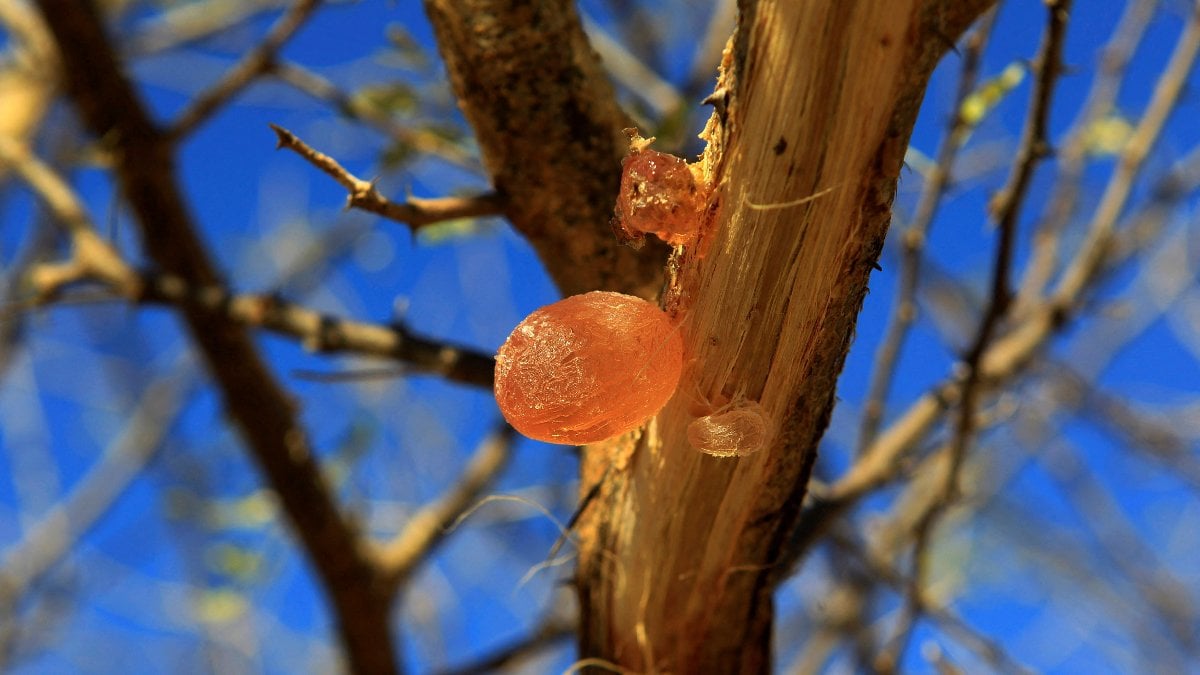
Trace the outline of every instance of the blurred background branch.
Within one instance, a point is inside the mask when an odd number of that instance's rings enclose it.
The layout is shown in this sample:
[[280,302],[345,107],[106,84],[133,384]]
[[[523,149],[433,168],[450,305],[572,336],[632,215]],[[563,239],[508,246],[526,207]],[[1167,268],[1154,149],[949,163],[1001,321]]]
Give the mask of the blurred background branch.
[[[702,126],[731,119],[704,106],[739,18],[738,3],[588,1],[487,23],[473,0],[408,4],[262,0],[0,2],[0,500],[0,669],[15,672],[558,672],[575,663],[579,613],[569,555],[556,556],[561,523],[613,485],[615,472],[579,477],[579,451],[531,443],[498,424],[490,389],[495,348],[522,317],[565,292],[614,287],[651,296],[661,292],[666,247],[619,248],[607,223],[630,119],[661,148],[695,159]],[[1101,0],[1064,16],[1041,4],[998,2],[933,74],[892,206],[896,216],[874,273],[798,525],[777,564],[773,635],[775,672],[1186,672],[1198,658],[1200,626],[1200,364],[1200,129],[1195,116],[1200,2]],[[284,144],[309,162],[273,150],[270,123]],[[722,320],[759,325],[765,308]],[[1049,23],[1051,36],[1040,49],[1032,25]],[[537,199],[510,202],[512,186]]]

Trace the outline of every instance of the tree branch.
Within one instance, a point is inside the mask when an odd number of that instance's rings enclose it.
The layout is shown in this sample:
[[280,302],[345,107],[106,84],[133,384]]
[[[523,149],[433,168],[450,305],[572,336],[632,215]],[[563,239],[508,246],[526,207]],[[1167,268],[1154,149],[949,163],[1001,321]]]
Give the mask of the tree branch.
[[1083,107],[1056,156],[1058,171],[1047,211],[1037,228],[1030,262],[1026,266],[1013,313],[1019,314],[1036,303],[1050,281],[1058,265],[1059,243],[1063,230],[1076,211],[1081,192],[1085,162],[1092,148],[1090,140],[1096,123],[1108,115],[1114,114],[1114,103],[1132,56],[1147,28],[1157,0],[1129,0],[1113,36],[1104,47],[1096,76]]
[[[686,352],[694,365],[681,386],[709,398],[741,395],[760,404],[780,432],[774,443],[752,456],[721,460],[693,450],[686,438],[691,402],[686,394],[671,401],[640,441],[628,438],[585,450],[583,484],[589,485],[610,466],[613,473],[580,525],[580,585],[584,637],[581,656],[604,658],[637,671],[768,673],[770,665],[771,594],[786,570],[782,568],[818,443],[828,423],[836,381],[887,225],[895,184],[928,75],[948,45],[990,2],[918,2],[884,3],[835,1],[796,3],[741,3],[741,19],[718,87],[725,92],[726,113],[710,122],[704,169],[716,189],[707,256],[680,260],[670,292],[687,314],[683,327]],[[832,187],[836,188],[821,199],[798,201]]]
[[24,180],[64,227],[72,240],[72,258],[64,263],[43,265],[34,268],[32,275],[34,288],[39,290],[39,299],[47,299],[67,283],[86,277],[95,278],[112,286],[123,294],[134,295],[140,293],[140,283],[135,272],[125,262],[117,251],[97,234],[83,206],[69,185],[51,168],[42,162],[17,141],[0,136],[0,165],[12,168]]
[[72,189],[51,169],[18,144],[0,136],[0,164],[14,168],[66,228],[72,239],[72,255],[68,261],[36,264],[29,275],[36,305],[51,302],[66,286],[85,281],[100,281],[128,302],[167,304],[178,308],[195,309],[236,324],[260,328],[299,339],[310,350],[327,353],[346,352],[398,360],[423,373],[434,374],[456,382],[492,389],[495,359],[489,355],[415,335],[403,324],[382,325],[358,322],[322,314],[272,295],[233,294],[220,285],[193,287],[176,275],[135,272],[113,248],[96,234],[94,226]]
[[[183,313],[193,340],[220,388],[229,413],[276,493],[334,605],[338,628],[350,667],[361,673],[396,673],[396,652],[389,627],[390,600],[379,586],[356,525],[340,513],[297,418],[293,401],[275,382],[244,330],[208,312],[187,308]],[[61,52],[66,87],[87,126],[96,137],[113,139],[116,170],[122,190],[139,222],[148,254],[167,273],[180,277],[195,287],[217,284],[218,274],[198,236],[175,177],[170,139],[154,126],[131,84],[122,73],[95,6],[84,0],[40,0],[39,5]]]
[[461,108],[473,128],[495,190],[508,197],[504,215],[530,241],[560,290],[566,295],[599,289],[622,291],[648,297],[659,294],[666,246],[650,245],[639,253],[618,244],[609,225],[620,181],[621,162],[629,143],[621,129],[632,126],[615,101],[614,92],[589,45],[572,2],[560,0],[528,4],[499,0],[425,0],[424,4]]
[[363,103],[361,99],[350,95],[326,78],[295,63],[280,59],[272,66],[271,73],[282,82],[315,99],[333,107],[337,112],[351,119],[367,124],[384,133],[391,139],[411,148],[415,151],[435,156],[449,163],[477,172],[479,168],[478,159],[470,154],[457,144],[428,130],[410,129],[398,123],[389,115]]
[[198,95],[191,103],[165,131],[165,137],[171,142],[177,142],[188,135],[205,122],[225,104],[239,94],[259,77],[269,72],[279,51],[303,26],[319,4],[321,0],[297,0],[271,28],[261,43],[248,53],[205,92]]
[[277,134],[279,148],[286,148],[299,155],[311,164],[333,178],[348,190],[347,207],[361,209],[410,226],[414,232],[425,226],[454,219],[496,215],[502,214],[505,207],[505,199],[495,192],[469,197],[449,197],[437,199],[426,199],[410,197],[403,203],[394,202],[381,195],[372,182],[365,181],[353,175],[333,158],[314,149],[291,132],[275,124],[270,124],[271,129]]
[[278,334],[298,338],[307,349],[323,353],[350,353],[396,359],[419,373],[441,376],[451,381],[491,390],[495,359],[489,355],[451,344],[434,341],[414,334],[401,324],[383,325],[354,321],[323,314],[272,295],[250,294],[232,294],[217,286],[193,288],[177,277],[166,275],[143,275],[143,294],[132,299],[136,302],[162,303],[189,310],[204,311],[231,323],[265,329]]

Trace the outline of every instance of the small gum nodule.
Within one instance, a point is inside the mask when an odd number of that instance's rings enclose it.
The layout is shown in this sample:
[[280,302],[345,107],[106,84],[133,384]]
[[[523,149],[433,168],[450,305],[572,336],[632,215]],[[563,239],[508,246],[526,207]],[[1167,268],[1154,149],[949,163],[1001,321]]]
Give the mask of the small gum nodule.
[[636,297],[610,292],[597,291],[563,299],[534,311],[514,329],[496,356],[495,395],[503,416],[514,428],[530,438],[559,444],[583,444],[604,440],[635,429],[660,410],[676,391],[682,368],[683,345],[679,331],[656,305]]
[[687,437],[694,448],[710,455],[721,457],[746,456],[760,451],[772,441],[773,428],[769,418],[762,406],[755,402],[749,402],[694,419],[687,428]]

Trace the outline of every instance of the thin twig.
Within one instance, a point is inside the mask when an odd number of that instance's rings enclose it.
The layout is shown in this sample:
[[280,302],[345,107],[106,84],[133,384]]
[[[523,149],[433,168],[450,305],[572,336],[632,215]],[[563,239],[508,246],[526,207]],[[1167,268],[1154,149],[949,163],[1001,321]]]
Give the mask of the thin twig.
[[1114,33],[1101,53],[1099,67],[1086,101],[1062,144],[1056,158],[1058,170],[1045,216],[1037,227],[1031,259],[1026,267],[1014,309],[1017,314],[1034,304],[1051,278],[1058,260],[1059,244],[1063,230],[1075,212],[1082,190],[1083,172],[1091,146],[1091,138],[1095,124],[1106,116],[1114,114],[1114,103],[1134,51],[1142,39],[1158,0],[1131,0],[1127,5]]
[[261,43],[247,54],[206,91],[196,96],[191,103],[166,130],[165,135],[173,143],[187,136],[217,112],[221,107],[240,93],[259,77],[269,72],[278,53],[283,47],[303,26],[319,4],[321,0],[297,0],[270,29]]
[[[962,391],[958,377],[950,377],[917,400],[881,434],[843,476],[825,490],[812,509],[829,515],[856,502],[860,498],[894,479],[897,474],[899,458],[929,432],[945,411],[957,404]],[[1097,272],[1114,270],[1149,242],[1154,241],[1167,218],[1169,205],[1200,189],[1200,145],[1168,171],[1149,191],[1151,196],[1144,209],[1130,215],[1127,223],[1119,230],[1127,233],[1126,241],[1118,247],[1116,239],[1108,256],[1095,261],[1100,267]],[[1005,355],[1003,359],[985,360],[989,380],[1004,378],[1022,366],[1040,344],[1018,329],[998,342],[989,353]],[[1065,319],[1045,327],[1042,341],[1067,326]]]
[[64,227],[72,240],[72,258],[66,262],[35,267],[33,271],[34,284],[47,290],[43,297],[48,297],[62,285],[80,276],[91,276],[110,284],[126,294],[139,293],[137,276],[112,246],[98,235],[82,204],[69,185],[52,168],[41,161],[19,142],[0,136],[0,165],[12,168],[26,183]]
[[147,274],[143,278],[143,293],[133,301],[165,304],[208,312],[235,323],[297,338],[306,349],[322,353],[351,353],[399,360],[411,371],[440,376],[448,380],[491,390],[495,361],[490,355],[462,347],[425,338],[415,334],[402,324],[374,324],[330,316],[271,295],[255,294],[232,294],[222,287],[191,287],[176,276]]
[[455,522],[475,504],[481,494],[495,479],[506,465],[510,456],[515,434],[511,426],[505,424],[481,443],[462,474],[446,495],[419,510],[396,537],[378,551],[377,560],[388,588],[395,592],[444,539]]
[[[1152,240],[1166,218],[1168,201],[1193,192],[1200,179],[1200,149],[1181,161],[1151,191],[1151,200],[1144,210],[1130,216],[1126,246],[1118,247],[1117,219],[1130,195],[1130,186],[1151,147],[1158,141],[1166,118],[1178,100],[1181,88],[1194,64],[1200,44],[1200,6],[1192,14],[1155,89],[1145,115],[1139,121],[1133,135],[1137,142],[1128,144],[1119,157],[1118,170],[1110,179],[1099,208],[1091,220],[1083,247],[1049,301],[1021,316],[1021,323],[990,347],[979,362],[983,383],[1004,381],[1024,369],[1049,338],[1066,328],[1099,275],[1117,269],[1123,260]],[[800,520],[784,566],[791,568],[833,523],[864,496],[895,479],[900,473],[900,460],[939,423],[946,411],[955,406],[961,397],[961,378],[955,373],[912,403],[877,439],[840,479],[817,495]]]
[[926,179],[913,220],[901,237],[903,254],[895,308],[884,337],[876,354],[872,377],[863,411],[857,454],[861,455],[877,436],[899,357],[917,313],[916,296],[924,248],[936,213],[952,181],[952,173],[959,150],[968,136],[969,124],[962,114],[963,103],[975,88],[982,55],[995,23],[996,12],[994,8],[986,14],[967,40],[963,50],[962,67],[952,113],[938,153],[936,162]]
[[1200,50],[1200,3],[1196,3],[1166,67],[1155,87],[1146,110],[1118,158],[1117,166],[1106,187],[1086,231],[1080,248],[1064,272],[1051,296],[1029,312],[1029,316],[982,359],[981,365],[988,377],[1002,377],[1025,364],[1052,333],[1056,332],[1077,308],[1098,274],[1106,268],[1106,262],[1112,255],[1118,220],[1126,206],[1136,179],[1149,152],[1158,141],[1168,116],[1175,107]]
[[452,219],[496,215],[503,213],[505,200],[495,192],[469,197],[450,197],[435,199],[408,198],[405,202],[394,202],[381,195],[372,183],[354,176],[331,157],[314,149],[291,132],[277,125],[270,124],[278,139],[278,147],[288,149],[298,154],[311,164],[333,178],[348,191],[347,206],[377,214],[394,221],[406,224],[414,231],[425,226]]
[[[1017,222],[1037,164],[1050,154],[1047,128],[1051,102],[1059,74],[1062,70],[1061,56],[1071,0],[1057,0],[1047,4],[1048,23],[1042,51],[1039,60],[1039,71],[1026,127],[1009,182],[992,204],[999,235],[992,278],[990,298],[973,343],[964,360],[967,375],[964,383],[952,466],[959,467],[971,441],[980,376],[980,363],[1009,308],[1011,299],[1010,277],[1016,239]],[[947,496],[956,491],[956,486],[947,486]]]
[[1105,191],[1087,232],[1087,237],[1081,250],[1065,273],[1053,299],[1058,302],[1077,298],[1095,274],[1107,252],[1115,225],[1132,191],[1133,183],[1150,151],[1157,141],[1170,113],[1174,108],[1195,62],[1200,43],[1200,2],[1196,2],[1184,31],[1169,62],[1154,91],[1144,114],[1120,155],[1113,177]]
[[[926,436],[945,412],[956,404],[961,394],[961,385],[956,378],[950,378],[914,403],[841,478],[830,485],[813,491],[814,500],[802,518],[795,545],[798,551],[808,548],[829,525],[865,496],[901,477],[903,464],[900,459],[907,455],[920,439]],[[1115,270],[1152,242],[1159,241],[1158,236],[1170,213],[1169,206],[1200,189],[1200,145],[1177,162],[1149,188],[1150,197],[1142,208],[1128,216],[1119,230],[1123,235],[1103,262],[1105,272]],[[1139,432],[1120,431],[1145,447],[1149,453],[1169,466],[1175,467],[1195,485],[1200,485],[1200,471],[1190,465],[1178,464],[1187,445],[1182,439],[1171,440],[1164,434],[1166,426],[1157,431],[1130,421]],[[1129,418],[1129,413],[1101,404],[1105,412],[1096,416],[1107,426]],[[1108,355],[1091,353],[1087,358],[1087,366],[1094,372],[1100,372],[1109,359]],[[1137,329],[1126,322],[1122,327],[1125,339],[1132,339]],[[1146,326],[1152,319],[1139,319],[1134,324]],[[1064,384],[1071,374],[1064,373],[1059,382]],[[1064,329],[1068,324],[1064,322],[1056,327],[1055,332]],[[1163,265],[1153,260],[1146,263],[1152,267]],[[1007,338],[997,345],[997,349],[1004,349]],[[1080,394],[1065,394],[1071,398],[1080,398]]]
[[[1109,204],[1094,215],[1082,252],[1072,263],[1071,273],[1061,280],[1053,297],[990,348],[980,361],[985,381],[1004,379],[1023,368],[1049,337],[1064,328],[1090,282],[1101,272],[1111,270],[1122,260],[1116,256],[1130,253],[1115,250],[1116,218],[1126,202],[1132,177],[1161,133],[1166,117],[1177,101],[1182,85],[1195,62],[1200,41],[1200,10],[1195,11],[1151,97],[1151,104],[1134,133],[1140,142],[1127,145],[1117,166],[1126,168],[1112,176],[1101,202]],[[951,376],[914,401],[878,438],[810,510],[814,519],[802,518],[799,535],[805,542],[814,532],[823,531],[827,519],[841,512],[867,493],[893,479],[899,458],[934,427],[946,410],[957,403],[961,395],[960,377]],[[1155,188],[1150,206],[1158,214],[1163,204],[1177,196],[1191,192],[1200,181],[1200,150],[1178,164]],[[1149,217],[1150,224],[1139,240],[1151,237],[1162,217]]]
[[110,245],[95,234],[93,224],[72,189],[55,172],[16,143],[0,137],[0,162],[15,169],[66,227],[74,244],[71,258],[65,261],[34,266],[29,278],[38,304],[50,303],[67,285],[89,281],[103,282],[121,297],[132,302],[168,304],[183,308],[198,309],[236,323],[298,338],[306,348],[323,353],[347,352],[399,360],[416,372],[440,375],[449,380],[491,389],[494,361],[489,355],[415,335],[401,324],[381,325],[330,317],[271,295],[232,294],[221,286],[195,286],[174,275],[155,273],[137,274]]
[[901,662],[916,620],[922,611],[921,596],[929,547],[933,532],[946,511],[957,499],[961,469],[974,437],[977,403],[980,392],[982,359],[1009,308],[1011,299],[1010,276],[1016,238],[1016,226],[1036,165],[1049,154],[1047,127],[1051,102],[1062,64],[1061,58],[1071,0],[1058,0],[1047,3],[1047,24],[1038,61],[1039,69],[1021,142],[1008,183],[992,203],[999,239],[996,249],[989,301],[970,349],[962,362],[965,373],[955,432],[950,446],[949,463],[939,492],[914,529],[913,568],[911,584],[896,637],[881,656],[882,670],[892,670]]
[[479,161],[459,145],[432,131],[408,128],[398,123],[390,116],[363,102],[361,98],[352,96],[339,88],[330,80],[293,62],[278,58],[269,71],[282,82],[305,94],[331,106],[339,113],[351,119],[368,124],[397,142],[418,152],[437,157],[449,163],[475,171],[479,170]]

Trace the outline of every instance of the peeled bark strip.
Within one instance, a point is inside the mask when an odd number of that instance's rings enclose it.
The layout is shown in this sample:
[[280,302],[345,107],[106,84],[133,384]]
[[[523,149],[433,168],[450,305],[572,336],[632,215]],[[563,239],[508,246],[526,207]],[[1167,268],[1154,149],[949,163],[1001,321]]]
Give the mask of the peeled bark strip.
[[[692,365],[676,396],[635,446],[619,443],[587,448],[583,471],[585,491],[603,476],[603,485],[581,521],[578,581],[582,607],[582,657],[601,658],[638,672],[769,673],[773,588],[786,571],[787,542],[802,500],[818,442],[827,425],[836,385],[872,269],[882,247],[899,170],[928,76],[937,59],[990,1],[939,0],[814,0],[806,2],[745,3],[722,81],[728,103],[724,124],[711,127],[707,170],[715,181],[719,206],[706,258],[682,261],[672,291],[685,311],[685,352]],[[695,397],[740,396],[759,402],[781,431],[771,447],[747,458],[719,460],[690,448],[685,434]]]
[[571,1],[516,2],[512,0],[426,0],[425,7],[435,30],[439,48],[462,109],[473,129],[496,190],[510,198],[505,215],[534,247],[564,296],[595,290],[614,290],[652,298],[661,288],[665,248],[659,245],[636,252],[617,243],[609,224],[620,180],[620,162],[629,144],[621,130],[632,125],[616,103],[614,92],[587,40]]

